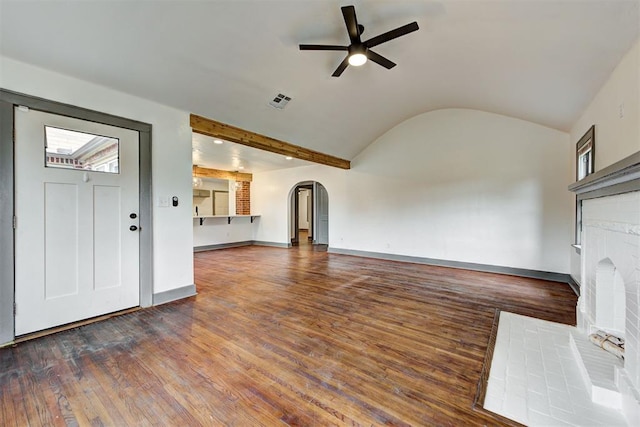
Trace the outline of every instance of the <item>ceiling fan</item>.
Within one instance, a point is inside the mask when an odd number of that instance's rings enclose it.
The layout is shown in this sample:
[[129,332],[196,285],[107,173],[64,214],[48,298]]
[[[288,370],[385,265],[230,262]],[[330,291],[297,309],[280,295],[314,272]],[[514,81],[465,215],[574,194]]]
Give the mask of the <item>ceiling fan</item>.
[[350,42],[350,46],[326,45],[304,44],[299,45],[300,50],[346,51],[348,51],[348,54],[333,73],[332,77],[339,77],[344,71],[348,65],[359,66],[363,65],[369,59],[388,69],[392,68],[397,64],[369,49],[396,38],[418,30],[419,28],[417,22],[413,22],[384,33],[363,42],[361,40],[361,36],[364,31],[364,26],[357,22],[354,6],[343,6],[341,9],[349,36]]

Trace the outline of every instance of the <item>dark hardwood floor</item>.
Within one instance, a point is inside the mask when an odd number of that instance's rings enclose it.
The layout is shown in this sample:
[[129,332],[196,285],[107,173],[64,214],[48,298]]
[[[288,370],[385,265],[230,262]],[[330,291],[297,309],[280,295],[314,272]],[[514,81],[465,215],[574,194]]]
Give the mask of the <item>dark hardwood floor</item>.
[[126,426],[149,425],[174,426],[221,425],[252,426],[292,425],[309,426],[342,425],[500,425],[504,422],[472,407],[496,308],[558,322],[574,324],[576,297],[568,285],[523,278],[346,256],[311,250],[311,246],[289,249],[250,247],[195,253],[197,297],[139,311],[0,349],[0,426],[55,426],[59,425]]

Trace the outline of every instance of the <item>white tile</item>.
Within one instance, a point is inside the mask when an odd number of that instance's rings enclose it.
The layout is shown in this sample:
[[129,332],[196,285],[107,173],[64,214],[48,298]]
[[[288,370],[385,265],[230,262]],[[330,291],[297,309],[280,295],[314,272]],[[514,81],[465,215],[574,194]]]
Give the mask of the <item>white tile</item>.
[[534,392],[539,393],[544,393],[546,394],[548,389],[547,382],[544,376],[538,375],[538,373],[532,373],[530,371],[527,377],[528,389]]
[[527,356],[532,355],[536,353],[540,355],[541,358],[540,342],[536,339],[535,341],[530,339],[526,339],[524,345],[524,349]]
[[567,422],[576,427],[595,426],[612,427],[616,425],[615,423],[605,422],[604,423],[597,421],[592,417],[585,413],[576,412],[572,415]]
[[527,352],[525,359],[526,359],[527,370],[539,370],[543,369],[543,361],[542,354],[539,350],[535,352]]
[[568,424],[572,424],[572,420],[576,418],[576,415],[571,408],[560,408],[552,406],[551,405],[550,410],[551,416],[555,419],[564,422]]
[[491,365],[489,374],[490,378],[494,378],[503,380],[506,379],[507,373],[506,355],[504,353],[500,354],[500,357],[495,357],[497,356],[494,351],[494,357]]
[[548,414],[542,414],[533,410],[528,410],[529,422],[528,426],[535,427],[553,427],[566,426],[570,426],[573,424],[568,424],[553,417]]
[[498,413],[502,408],[504,393],[500,393],[494,394],[487,391],[484,402],[483,407],[488,410]]
[[577,410],[578,407],[585,408],[590,408],[594,405],[589,394],[582,383],[578,386],[570,386],[568,390],[573,408]]
[[508,362],[510,366],[521,366],[525,364],[526,360],[526,353],[520,344],[514,344],[517,348],[510,348]]
[[494,378],[490,377],[488,381],[487,389],[487,393],[490,389],[498,393],[504,393],[505,391],[505,381],[504,379]]
[[524,381],[526,379],[527,367],[524,356],[522,360],[516,363],[510,363],[507,372],[507,377]]
[[559,391],[552,389],[548,390],[549,403],[553,414],[553,409],[558,409],[571,412],[572,410],[571,400],[568,391]]
[[528,408],[543,414],[550,414],[550,406],[548,401],[548,397],[546,392],[540,393],[530,391],[527,395]]
[[568,388],[564,376],[560,375],[556,375],[545,378],[549,389],[562,392],[568,392]]
[[526,380],[515,378],[509,378],[505,385],[505,392],[508,396],[512,396],[520,398],[526,398],[527,393],[527,389]]
[[584,412],[584,416],[592,420],[592,425],[598,425],[610,427],[619,426],[626,426],[627,424],[625,419],[621,412],[617,411],[597,405],[594,405],[591,409]]
[[527,407],[527,402],[526,398],[507,394],[503,408],[504,412],[508,418],[515,420],[523,424],[527,424],[528,420]]
[[544,374],[547,379],[554,376],[563,375],[562,363],[556,358],[554,359],[546,359],[543,361],[544,369],[545,369]]
[[581,373],[577,367],[570,370],[566,369],[564,371],[564,379],[568,388],[584,388],[585,384]]
[[494,347],[494,355],[499,352],[508,351],[509,347],[509,342],[508,337],[504,337],[499,334],[497,335]]
[[508,325],[509,331],[508,338],[525,336],[524,347],[520,339],[509,339],[495,349],[484,407],[489,410],[524,424],[534,426],[549,426],[624,425],[624,420],[620,413],[592,403],[569,345],[569,334],[574,328],[510,313],[502,312],[497,333],[500,338],[503,324]]

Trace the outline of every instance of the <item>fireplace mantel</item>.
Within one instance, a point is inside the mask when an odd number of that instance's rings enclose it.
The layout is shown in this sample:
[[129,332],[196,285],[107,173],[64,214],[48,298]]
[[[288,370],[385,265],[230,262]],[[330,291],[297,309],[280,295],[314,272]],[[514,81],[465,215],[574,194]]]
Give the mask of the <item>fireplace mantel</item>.
[[607,196],[634,191],[640,191],[640,151],[626,158],[588,176],[581,180],[570,185],[568,189],[576,194],[579,199],[587,199]]
[[630,425],[640,425],[640,330],[637,326],[640,322],[640,312],[638,304],[640,297],[640,279],[638,275],[640,250],[640,151],[569,186],[569,190],[576,194],[576,211],[581,240],[580,263],[581,289],[576,313],[578,329],[587,334],[603,330],[625,339],[625,352],[623,366],[597,365],[600,372],[610,372],[608,382],[614,386],[607,389],[607,395],[592,394],[603,398],[600,403],[607,404],[622,411]]

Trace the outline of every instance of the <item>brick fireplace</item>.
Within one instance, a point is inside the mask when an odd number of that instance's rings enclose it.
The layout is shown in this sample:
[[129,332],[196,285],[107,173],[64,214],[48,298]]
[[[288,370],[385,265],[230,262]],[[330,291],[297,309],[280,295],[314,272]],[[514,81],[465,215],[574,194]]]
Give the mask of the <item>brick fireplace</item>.
[[581,294],[578,301],[577,312],[578,329],[588,334],[600,329],[625,339],[625,355],[623,363],[614,368],[616,384],[620,398],[620,407],[630,424],[640,423],[640,320],[640,152],[578,182],[569,188],[577,194],[578,202],[581,206],[582,230],[580,254],[581,258]]

